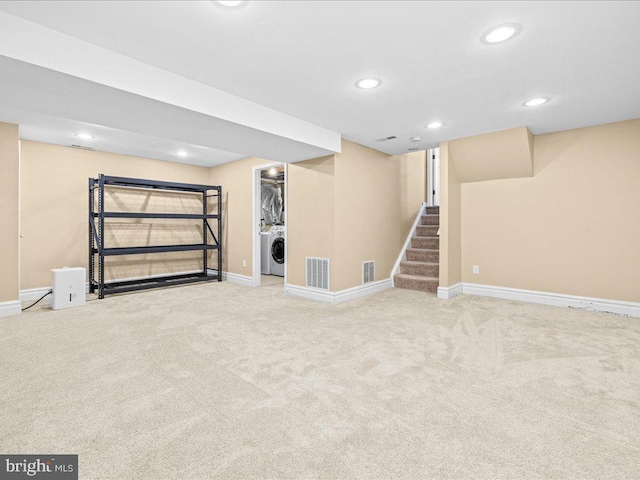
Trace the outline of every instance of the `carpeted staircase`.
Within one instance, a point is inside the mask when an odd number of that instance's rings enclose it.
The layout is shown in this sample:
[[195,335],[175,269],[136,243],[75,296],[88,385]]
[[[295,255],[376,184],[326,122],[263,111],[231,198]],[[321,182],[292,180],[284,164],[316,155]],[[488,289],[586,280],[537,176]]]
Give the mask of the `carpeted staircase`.
[[426,207],[426,213],[422,215],[420,225],[417,226],[411,241],[411,245],[406,251],[405,260],[400,263],[400,273],[395,276],[394,281],[395,287],[436,293],[439,282],[439,238],[437,234],[439,227],[439,207]]

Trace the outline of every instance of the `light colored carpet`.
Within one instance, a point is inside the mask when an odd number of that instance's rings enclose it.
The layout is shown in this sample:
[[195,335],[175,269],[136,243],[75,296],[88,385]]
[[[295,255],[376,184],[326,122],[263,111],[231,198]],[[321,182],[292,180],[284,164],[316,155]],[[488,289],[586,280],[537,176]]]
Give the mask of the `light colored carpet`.
[[277,276],[273,275],[261,275],[261,286],[268,286],[279,285],[282,290],[284,291],[284,277]]
[[214,283],[93,300],[83,308],[55,312],[39,307],[20,316],[0,319],[0,450],[4,453],[78,453],[81,479],[266,479],[420,479],[639,478],[640,472],[640,320],[626,317],[467,296],[447,302],[420,292],[396,289],[337,307],[284,296],[280,284],[252,289],[228,283]]

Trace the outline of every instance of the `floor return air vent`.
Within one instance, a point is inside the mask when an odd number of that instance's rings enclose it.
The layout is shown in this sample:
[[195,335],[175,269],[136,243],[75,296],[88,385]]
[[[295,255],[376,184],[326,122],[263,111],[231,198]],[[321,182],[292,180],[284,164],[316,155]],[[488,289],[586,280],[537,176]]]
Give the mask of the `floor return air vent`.
[[370,283],[375,281],[375,261],[367,261],[363,262],[363,266],[362,281],[363,284]]
[[327,290],[329,289],[329,259],[323,258],[318,258],[306,257],[306,286],[309,287]]

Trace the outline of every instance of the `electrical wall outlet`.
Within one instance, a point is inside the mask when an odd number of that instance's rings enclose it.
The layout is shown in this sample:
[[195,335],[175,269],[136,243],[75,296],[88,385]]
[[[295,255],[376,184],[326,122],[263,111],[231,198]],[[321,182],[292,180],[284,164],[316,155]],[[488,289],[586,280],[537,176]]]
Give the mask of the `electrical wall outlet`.
[[475,265],[474,265],[472,270],[473,274],[479,274],[480,272],[479,266]]
[[246,260],[243,260],[242,262],[242,266],[245,267],[247,266]]

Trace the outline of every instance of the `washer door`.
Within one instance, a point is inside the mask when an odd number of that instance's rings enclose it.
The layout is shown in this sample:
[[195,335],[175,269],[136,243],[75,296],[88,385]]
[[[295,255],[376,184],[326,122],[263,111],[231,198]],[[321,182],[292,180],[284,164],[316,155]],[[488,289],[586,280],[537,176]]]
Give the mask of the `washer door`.
[[279,264],[283,264],[284,262],[285,250],[284,237],[279,237],[274,240],[272,244],[271,251],[272,257],[275,262]]

